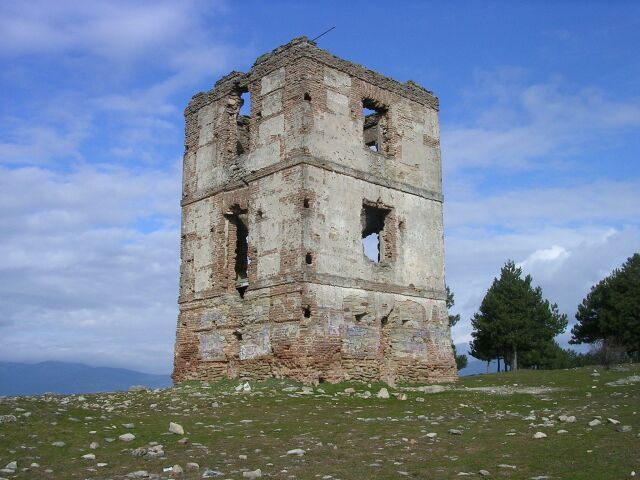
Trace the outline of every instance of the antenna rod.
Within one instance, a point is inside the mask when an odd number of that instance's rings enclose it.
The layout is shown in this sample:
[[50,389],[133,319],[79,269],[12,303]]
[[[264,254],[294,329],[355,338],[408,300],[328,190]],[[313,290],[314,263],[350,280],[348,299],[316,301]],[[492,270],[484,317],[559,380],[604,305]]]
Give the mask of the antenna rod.
[[323,36],[328,33],[334,29],[335,29],[335,26],[332,27],[319,35],[311,40],[311,41],[315,41],[319,38]]

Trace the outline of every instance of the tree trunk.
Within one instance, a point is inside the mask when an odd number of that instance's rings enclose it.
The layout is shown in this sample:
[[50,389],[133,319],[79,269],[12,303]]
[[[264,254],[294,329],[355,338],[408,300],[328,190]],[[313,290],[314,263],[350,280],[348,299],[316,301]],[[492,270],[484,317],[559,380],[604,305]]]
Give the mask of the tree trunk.
[[497,372],[499,373],[501,370],[500,358],[498,355],[497,360]]
[[513,371],[517,371],[518,370],[517,359],[517,348],[515,345],[513,348],[513,354],[512,369]]

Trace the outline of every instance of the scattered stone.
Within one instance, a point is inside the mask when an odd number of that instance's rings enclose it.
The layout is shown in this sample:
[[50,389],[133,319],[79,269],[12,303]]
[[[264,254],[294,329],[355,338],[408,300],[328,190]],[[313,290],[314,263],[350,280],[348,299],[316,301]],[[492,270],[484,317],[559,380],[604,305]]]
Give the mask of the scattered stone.
[[184,431],[183,427],[179,424],[178,423],[170,422],[169,425],[169,432],[180,435],[184,435]]
[[345,389],[344,388],[344,393],[349,394],[354,394],[356,392],[355,388],[349,387]]
[[561,429],[557,431],[557,434],[561,434],[568,433],[568,431],[563,429]]
[[95,454],[89,453],[91,454],[86,454],[82,456],[83,459],[88,460],[95,460],[96,458]]
[[624,425],[616,428],[617,431],[619,432],[626,433],[631,431],[632,429],[633,428],[629,425]]
[[516,466],[508,464],[499,464],[497,465],[499,468],[512,469],[516,469]]
[[126,475],[129,478],[147,478],[149,477],[149,473],[147,471],[143,470],[139,470],[139,471],[132,472]]
[[38,468],[41,466],[37,463],[34,462],[30,464],[30,468]]
[[536,432],[533,436],[534,439],[538,439],[545,438],[548,436],[545,433],[541,432]]
[[133,429],[134,428],[134,424],[132,423],[124,423],[126,424],[122,424],[123,428],[129,429]]
[[377,394],[377,398],[384,399],[389,399],[390,397],[388,390],[384,387],[383,386]]
[[194,462],[189,462],[187,463],[186,464],[186,469],[189,470],[199,470],[199,464]]
[[61,448],[66,446],[66,443],[61,441],[55,441],[57,442],[53,442],[51,445],[55,447]]
[[134,435],[130,433],[126,433],[126,434],[121,435],[118,437],[121,441],[128,442],[129,442],[135,439],[136,438],[135,435]]
[[128,391],[131,392],[141,392],[149,390],[147,389],[149,388],[143,385],[133,385],[129,387]]
[[253,479],[262,477],[262,474],[261,469],[257,469],[253,471],[247,471],[243,472],[243,477],[246,478]]
[[306,395],[310,395],[313,394],[313,388],[309,386],[303,386],[301,390],[300,394]]
[[13,471],[17,470],[17,461],[12,461],[6,465],[5,468],[7,470]]
[[487,477],[491,476],[490,472],[486,470],[482,469],[478,472],[481,476],[486,477]]
[[452,435],[462,435],[463,432],[461,430],[457,429],[449,429],[448,433]]
[[599,419],[594,419],[587,424],[591,427],[599,425],[602,423]]
[[426,437],[429,438],[433,438],[437,437],[437,433],[433,432],[430,432],[426,434]]
[[242,389],[244,393],[250,393],[251,391],[251,387],[249,383],[247,382],[243,384],[243,389]]
[[184,437],[179,440],[178,439],[178,444],[185,445],[189,443],[189,441],[188,437]]
[[305,450],[298,448],[296,449],[294,449],[287,451],[287,455],[294,455],[301,456],[305,454],[306,453]]
[[178,474],[178,475],[183,473],[183,470],[181,466],[177,464],[172,467],[172,473],[174,474]]
[[220,471],[206,468],[202,474],[202,478],[215,478],[220,477],[224,475],[224,473]]
[[10,423],[18,421],[15,415],[0,415],[0,424],[6,423]]
[[437,393],[445,392],[446,388],[444,386],[440,385],[428,385],[430,386],[425,386],[420,389],[426,394]]
[[94,441],[90,443],[89,448],[94,450],[98,448],[99,448],[99,443]]
[[616,425],[620,424],[620,421],[612,418],[607,418],[608,422],[609,422],[614,425]]
[[241,460],[247,460],[247,455],[240,454],[242,455],[238,455],[238,458]]

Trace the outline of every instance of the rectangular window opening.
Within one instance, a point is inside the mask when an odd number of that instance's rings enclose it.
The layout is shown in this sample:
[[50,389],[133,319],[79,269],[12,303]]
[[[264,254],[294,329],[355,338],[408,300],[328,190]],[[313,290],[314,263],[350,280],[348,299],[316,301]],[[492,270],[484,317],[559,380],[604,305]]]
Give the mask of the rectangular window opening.
[[380,263],[383,253],[384,245],[382,241],[382,236],[385,226],[385,220],[390,211],[389,209],[376,207],[372,205],[364,204],[362,212],[362,245],[364,255],[370,260],[375,263]]
[[251,121],[251,98],[247,89],[237,91],[237,97],[238,106],[236,120],[236,130],[237,134],[236,145],[236,154],[240,155],[248,152],[249,148],[249,132]]
[[372,151],[380,153],[385,153],[387,149],[386,130],[387,132],[387,108],[378,102],[371,99],[366,98],[362,100],[363,128],[363,141],[365,146]]
[[233,245],[234,257],[233,261],[235,276],[235,285],[240,297],[244,299],[244,294],[247,289],[249,284],[248,279],[248,273],[250,264],[249,253],[249,233],[246,220],[247,214],[246,210],[241,210],[235,205],[233,212],[225,215],[230,223],[235,226],[235,238],[231,237],[229,239],[230,243],[236,243]]

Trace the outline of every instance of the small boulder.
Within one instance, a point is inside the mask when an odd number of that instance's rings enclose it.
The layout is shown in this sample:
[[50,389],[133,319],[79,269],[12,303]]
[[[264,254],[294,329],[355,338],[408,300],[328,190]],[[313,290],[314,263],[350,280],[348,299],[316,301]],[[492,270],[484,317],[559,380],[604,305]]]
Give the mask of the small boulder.
[[302,456],[306,453],[305,450],[298,448],[296,449],[294,449],[287,451],[287,455],[291,455]]
[[533,436],[534,439],[539,439],[546,438],[547,436],[545,433],[541,432],[536,432]]
[[66,446],[65,442],[59,441],[55,441],[57,442],[53,442],[51,445],[56,447],[61,448],[65,446]]
[[387,388],[384,387],[380,389],[380,390],[377,394],[377,398],[384,399],[389,399],[390,397],[389,393],[387,389]]
[[83,459],[88,460],[95,460],[96,458],[95,454],[89,453],[91,454],[86,454],[82,456]]
[[448,432],[449,434],[454,435],[462,435],[463,432],[461,430],[457,429],[450,429]]
[[178,475],[183,473],[183,470],[181,466],[177,464],[172,467],[172,473]]
[[247,471],[243,472],[243,476],[244,478],[253,479],[262,477],[262,474],[261,469],[257,469],[253,471]]
[[170,422],[169,427],[169,432],[180,435],[184,435],[184,431],[183,427],[179,424],[178,423]]
[[594,419],[587,424],[591,427],[599,425],[602,423],[599,419]]
[[132,441],[136,438],[135,435],[134,435],[130,433],[126,433],[126,434],[121,435],[118,437],[121,441],[128,442]]

